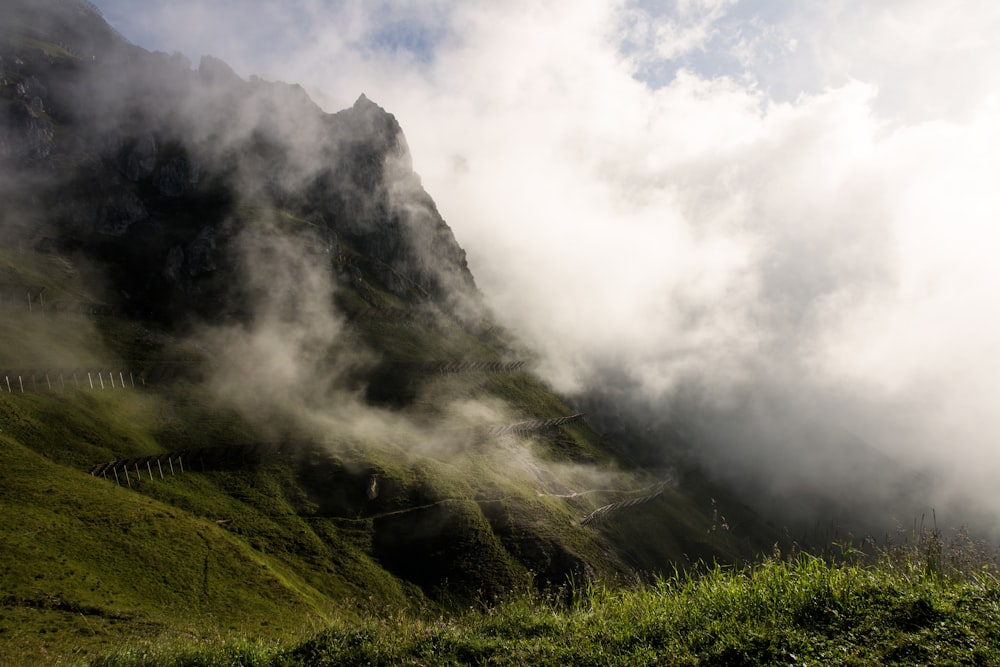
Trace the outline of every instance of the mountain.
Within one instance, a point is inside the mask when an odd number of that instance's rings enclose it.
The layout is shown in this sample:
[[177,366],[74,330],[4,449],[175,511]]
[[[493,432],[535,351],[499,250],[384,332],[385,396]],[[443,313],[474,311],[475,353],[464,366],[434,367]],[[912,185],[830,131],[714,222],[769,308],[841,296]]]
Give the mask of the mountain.
[[363,616],[412,607],[445,608],[492,601],[514,590],[562,591],[594,581],[625,582],[710,559],[734,562],[776,542],[777,532],[683,461],[640,468],[625,454],[628,435],[605,436],[532,373],[532,353],[495,322],[476,287],[461,247],[416,175],[397,119],[362,94],[350,109],[325,114],[299,86],[239,77],[222,61],[206,56],[195,69],[183,56],[148,52],[122,39],[86,1],[7,1],[0,33],[0,338],[0,606],[0,649],[27,662],[85,656],[123,643],[173,635],[278,637],[319,628],[333,613]]

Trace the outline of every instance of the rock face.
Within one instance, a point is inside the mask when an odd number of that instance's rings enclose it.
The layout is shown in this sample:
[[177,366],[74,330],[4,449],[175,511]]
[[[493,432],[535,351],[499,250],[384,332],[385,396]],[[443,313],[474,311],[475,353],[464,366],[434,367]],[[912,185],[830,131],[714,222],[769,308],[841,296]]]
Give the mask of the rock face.
[[196,168],[187,156],[182,154],[171,159],[161,166],[154,180],[156,186],[161,196],[170,198],[179,197],[193,189],[197,184],[199,176]]
[[99,216],[95,222],[95,229],[97,233],[112,236],[123,236],[133,224],[148,220],[148,214],[142,202],[137,195],[125,188],[112,194],[107,203],[100,211]]
[[378,280],[399,296],[413,290],[435,300],[444,299],[452,291],[473,289],[473,281],[462,250],[413,171],[411,156],[402,131],[395,118],[362,94],[351,108],[334,115],[330,120],[336,140],[334,151],[338,158],[333,164],[321,170],[308,188],[310,202],[331,216],[338,235],[383,263],[372,267]]
[[138,138],[135,143],[135,147],[129,152],[123,166],[123,172],[130,181],[139,182],[150,177],[157,165],[157,149],[155,137],[149,132]]
[[[395,118],[362,94],[351,108],[332,114],[324,113],[299,86],[241,78],[221,60],[205,56],[195,71],[182,56],[150,53],[121,40],[86,3],[15,0],[12,14],[22,17],[0,35],[0,168],[22,180],[33,173],[45,184],[35,195],[60,201],[41,214],[36,233],[61,246],[91,249],[93,255],[120,258],[113,273],[116,291],[129,293],[134,308],[149,313],[192,296],[222,302],[225,276],[215,275],[234,264],[227,256],[234,238],[259,224],[264,211],[281,211],[281,217],[301,220],[314,246],[332,253],[336,273],[370,300],[380,290],[406,302],[453,303],[476,291],[463,251],[414,172],[406,140]],[[101,22],[101,29],[75,30],[79,21]],[[99,48],[92,35],[104,32],[110,37]],[[23,25],[46,25],[47,35]]]
[[40,98],[35,97],[35,103],[28,103],[23,99],[14,99],[6,111],[6,117],[0,123],[0,156],[16,158],[25,157],[38,160],[48,158],[53,148],[54,128],[52,123],[45,118]]

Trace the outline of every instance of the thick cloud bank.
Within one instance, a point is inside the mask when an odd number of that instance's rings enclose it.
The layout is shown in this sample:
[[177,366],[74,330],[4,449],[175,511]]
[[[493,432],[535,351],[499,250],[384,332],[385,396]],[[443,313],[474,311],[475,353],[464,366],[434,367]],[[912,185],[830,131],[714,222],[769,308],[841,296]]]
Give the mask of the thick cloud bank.
[[263,0],[252,13],[242,3],[152,2],[141,6],[108,0],[98,3],[118,29],[147,46],[219,55],[242,73],[301,82],[328,110],[348,105],[362,90],[396,115],[407,134],[418,172],[469,255],[469,265],[497,313],[543,352],[543,371],[555,386],[570,393],[596,386],[662,416],[684,404],[703,440],[699,451],[718,472],[782,501],[807,492],[875,503],[905,497],[895,511],[903,521],[931,506],[995,531],[988,518],[998,505],[1000,334],[1000,194],[995,179],[1000,170],[1000,10],[992,3],[881,2],[796,3],[793,10],[762,1],[685,0],[669,3],[624,2],[300,3],[296,9]]

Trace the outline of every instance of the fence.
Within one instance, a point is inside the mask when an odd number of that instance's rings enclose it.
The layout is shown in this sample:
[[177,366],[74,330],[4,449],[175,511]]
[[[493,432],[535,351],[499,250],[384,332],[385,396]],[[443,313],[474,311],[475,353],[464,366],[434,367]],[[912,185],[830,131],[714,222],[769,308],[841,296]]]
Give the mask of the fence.
[[175,475],[196,470],[201,471],[227,469],[237,469],[260,463],[266,453],[280,453],[288,451],[293,445],[286,443],[252,443],[188,449],[116,460],[94,464],[89,472],[93,476],[115,481],[119,486],[125,485],[130,488],[142,481],[144,474],[150,482],[157,478],[165,479],[166,475]]
[[146,377],[144,373],[128,368],[74,368],[70,369],[48,368],[46,369],[0,369],[0,393],[4,392],[13,393],[31,391],[51,391],[73,389],[123,389],[146,385]]
[[62,299],[46,298],[46,287],[34,285],[5,283],[0,285],[0,309],[7,312],[16,311],[26,311],[30,313],[78,313],[94,317],[111,315],[115,314],[115,309],[107,304],[77,299]]
[[613,512],[651,502],[663,494],[668,485],[668,482],[662,482],[657,485],[652,493],[606,505],[595,510],[586,516],[581,520],[580,525],[587,525],[600,519]]
[[563,425],[581,421],[586,417],[582,412],[573,415],[557,418],[538,420],[530,420],[504,426],[487,427],[476,429],[477,433],[487,438],[508,435],[520,435],[559,427]]
[[523,361],[504,362],[496,361],[476,361],[466,362],[459,361],[455,362],[438,362],[427,365],[427,371],[442,374],[487,373],[495,374],[504,373],[512,373],[524,368],[527,362]]
[[[193,363],[161,363],[140,368],[126,367],[100,367],[0,369],[0,392],[23,393],[30,391],[78,389],[118,389],[142,387],[152,384],[163,384],[194,375],[198,366]],[[451,374],[476,373],[496,374],[517,372],[527,364],[523,361],[506,362],[492,361],[410,363],[398,365],[397,368],[423,373]],[[549,423],[557,420],[539,420],[506,426],[487,429],[485,436],[513,434],[559,425],[582,418],[582,414],[564,418],[557,424]]]

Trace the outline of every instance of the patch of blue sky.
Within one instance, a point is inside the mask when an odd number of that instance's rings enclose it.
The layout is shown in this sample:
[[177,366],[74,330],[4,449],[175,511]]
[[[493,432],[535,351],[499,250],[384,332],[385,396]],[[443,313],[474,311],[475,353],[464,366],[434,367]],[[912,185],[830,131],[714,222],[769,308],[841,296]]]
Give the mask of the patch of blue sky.
[[437,45],[446,37],[447,32],[442,26],[430,25],[426,23],[417,21],[396,21],[378,25],[376,30],[367,36],[366,44],[369,49],[394,55],[408,55],[413,61],[423,64],[428,64],[433,61]]
[[711,41],[704,49],[698,49],[684,53],[672,58],[664,58],[650,57],[637,59],[633,76],[655,90],[669,85],[676,77],[679,71],[683,70],[691,72],[702,78],[711,79],[723,77],[735,79],[743,79],[749,75],[744,63],[728,49],[715,49]]
[[[764,80],[769,79],[767,70],[774,62],[791,54],[793,41],[787,34],[784,24],[795,12],[790,3],[779,0],[743,0],[731,2],[720,0],[634,0],[625,6],[627,22],[619,47],[620,53],[634,63],[633,77],[654,89],[669,85],[682,69],[708,79],[724,77],[740,80]],[[657,30],[662,26],[670,26],[668,31]],[[665,43],[671,39],[677,40],[676,44]]]

